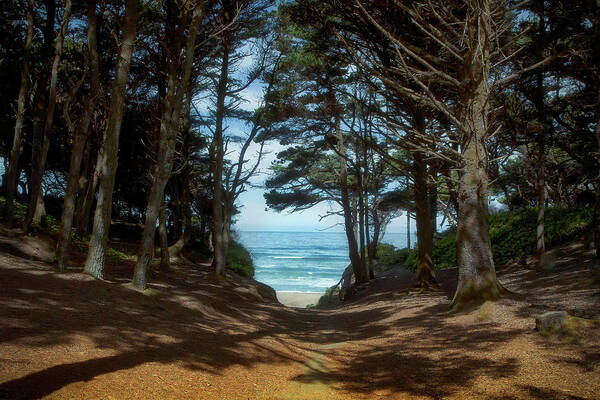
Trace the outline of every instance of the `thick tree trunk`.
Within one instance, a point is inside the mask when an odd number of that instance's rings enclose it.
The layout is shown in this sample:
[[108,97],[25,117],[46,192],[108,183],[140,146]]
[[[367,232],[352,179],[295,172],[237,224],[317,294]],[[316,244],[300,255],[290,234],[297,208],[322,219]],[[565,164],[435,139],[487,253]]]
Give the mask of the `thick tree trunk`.
[[[456,241],[459,276],[457,289],[453,301],[453,308],[458,309],[468,302],[473,301],[477,302],[499,298],[503,289],[497,280],[489,232],[488,209],[488,163],[487,140],[488,131],[487,110],[490,90],[489,85],[489,56],[487,47],[477,44],[480,52],[475,52],[470,60],[465,62],[463,79],[472,83],[462,88],[460,94],[463,107],[461,118],[463,128],[461,132],[461,167],[459,180],[458,197],[459,203],[457,237]],[[481,15],[489,16],[489,3],[483,2],[488,8],[481,9]],[[469,28],[476,31],[476,25]],[[480,36],[474,35],[485,42]],[[485,32],[480,34],[485,36]]]
[[80,170],[86,144],[89,134],[89,127],[93,114],[99,89],[99,58],[97,50],[96,29],[96,1],[92,0],[88,2],[88,44],[90,76],[90,91],[85,101],[83,114],[77,126],[77,130],[74,136],[69,169],[61,219],[61,226],[56,251],[56,258],[59,271],[66,271],[66,266],[65,259],[70,246],[77,191],[79,184]]
[[226,227],[224,211],[225,204],[223,182],[224,143],[223,140],[223,127],[225,107],[225,99],[227,94],[227,90],[230,49],[228,34],[226,34],[223,40],[223,52],[221,64],[221,70],[217,90],[216,118],[215,123],[215,132],[211,146],[213,183],[212,191],[213,196],[212,203],[213,216],[212,239],[214,249],[213,258],[213,267],[217,277],[224,277],[226,264],[226,251],[225,247],[226,239]]
[[94,219],[93,231],[90,240],[88,253],[84,268],[85,272],[99,279],[104,278],[104,271],[105,253],[111,219],[112,197],[118,160],[119,139],[125,98],[125,92],[128,79],[131,60],[135,40],[137,11],[137,0],[127,0],[126,5],[123,32],[114,81],[112,86],[107,125],[103,138],[102,165],[98,197]]
[[11,225],[14,217],[13,205],[17,190],[20,172],[19,163],[23,147],[23,130],[25,117],[26,103],[26,98],[29,91],[30,70],[31,58],[31,51],[33,39],[33,12],[34,0],[28,0],[27,17],[27,31],[24,49],[24,53],[23,66],[21,76],[21,83],[17,105],[17,110],[15,127],[12,146],[10,154],[10,161],[7,173],[6,192],[6,199],[5,216]]
[[426,165],[423,154],[419,152],[413,152],[414,163],[413,178],[414,184],[415,206],[416,212],[418,260],[414,286],[422,288],[428,288],[432,286],[437,286],[434,273],[432,255],[433,247],[431,226],[430,207],[428,192]]
[[42,191],[42,182],[50,141],[50,136],[53,125],[53,121],[55,112],[58,77],[58,70],[62,55],[64,39],[68,26],[71,12],[72,0],[66,0],[62,24],[55,45],[55,54],[51,71],[46,118],[43,131],[40,138],[39,134],[35,135],[34,141],[41,141],[41,152],[36,152],[32,153],[32,161],[35,160],[35,163],[32,162],[32,189],[27,218],[24,226],[25,232],[34,226],[39,226],[42,216],[46,214],[37,208],[40,203],[38,200]]

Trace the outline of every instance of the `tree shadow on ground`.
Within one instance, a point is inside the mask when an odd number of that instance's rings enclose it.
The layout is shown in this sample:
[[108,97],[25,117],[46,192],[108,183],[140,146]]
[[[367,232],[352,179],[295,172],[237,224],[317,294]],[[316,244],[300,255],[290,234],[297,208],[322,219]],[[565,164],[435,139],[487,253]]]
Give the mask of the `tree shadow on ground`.
[[[345,333],[336,329],[329,314],[285,308],[278,304],[258,303],[242,291],[234,291],[239,285],[235,282],[214,282],[207,272],[190,267],[181,268],[176,279],[160,280],[152,284],[154,296],[132,290],[128,285],[96,280],[82,274],[57,274],[45,263],[28,261],[6,254],[0,254],[0,306],[3,316],[0,326],[0,343],[5,349],[23,348],[52,353],[46,368],[0,383],[0,398],[38,398],[52,393],[73,382],[88,381],[99,375],[131,368],[150,362],[166,364],[175,362],[190,370],[200,370],[217,376],[233,365],[249,366],[260,363],[277,364],[301,363],[313,347],[325,342],[345,340]],[[93,342],[92,359],[75,360],[64,352],[81,337]],[[383,318],[391,311],[385,307],[375,311],[355,312],[357,324]],[[0,363],[9,367],[10,357],[0,356]],[[370,329],[368,335],[379,335],[378,329]]]

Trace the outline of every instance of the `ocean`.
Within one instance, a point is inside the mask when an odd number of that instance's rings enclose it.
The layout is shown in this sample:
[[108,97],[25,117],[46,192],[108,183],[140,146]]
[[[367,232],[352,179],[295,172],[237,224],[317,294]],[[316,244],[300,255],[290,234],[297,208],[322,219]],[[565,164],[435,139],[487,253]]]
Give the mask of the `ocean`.
[[[341,232],[259,232],[241,231],[239,235],[239,240],[251,253],[255,267],[255,279],[268,285],[279,291],[308,292],[323,292],[329,287],[339,282],[343,271],[349,263],[348,248],[345,233]],[[406,247],[406,233],[387,233],[383,242],[392,244],[399,248]],[[412,243],[416,243],[416,238],[412,238]]]

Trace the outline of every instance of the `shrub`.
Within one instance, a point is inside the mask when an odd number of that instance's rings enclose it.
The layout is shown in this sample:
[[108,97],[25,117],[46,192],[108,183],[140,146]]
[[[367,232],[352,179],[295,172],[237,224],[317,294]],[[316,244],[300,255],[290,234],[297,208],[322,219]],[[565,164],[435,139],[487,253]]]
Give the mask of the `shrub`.
[[[21,203],[15,200],[13,204],[13,217],[18,221],[22,221],[26,218],[27,212],[27,208],[28,208],[27,204]],[[0,211],[1,209],[0,215],[4,215],[4,211],[6,202],[5,197],[0,196]]]
[[230,240],[227,256],[227,268],[232,271],[242,276],[250,278],[254,278],[254,267],[251,255],[245,247],[235,240]]
[[381,243],[377,245],[376,260],[378,261],[376,269],[379,272],[384,272],[398,265],[404,265],[409,268],[416,268],[417,254],[417,250],[405,248],[399,249],[392,245],[387,243]]
[[339,294],[340,290],[338,285],[330,287],[326,290],[324,295],[319,298],[316,308],[325,308],[334,306],[340,304]]
[[[500,212],[490,216],[490,235],[494,259],[497,264],[503,264],[511,260],[519,259],[535,252],[536,244],[537,210],[530,208],[523,208],[512,212]],[[584,207],[577,207],[568,209],[547,208],[545,216],[545,241],[547,246],[553,246],[577,239],[589,228],[592,222],[593,209]],[[436,269],[450,268],[456,265],[456,251],[455,246],[456,230],[447,230],[438,241],[433,253],[434,262]]]

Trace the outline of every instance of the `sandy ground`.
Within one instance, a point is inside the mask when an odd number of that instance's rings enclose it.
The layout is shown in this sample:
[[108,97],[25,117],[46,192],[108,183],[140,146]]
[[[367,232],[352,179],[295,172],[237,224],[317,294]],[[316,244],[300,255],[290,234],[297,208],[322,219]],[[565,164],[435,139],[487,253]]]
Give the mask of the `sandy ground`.
[[324,293],[303,293],[299,292],[277,291],[277,297],[280,303],[288,307],[303,308],[307,307],[309,305],[316,305],[319,299]]
[[599,319],[600,281],[599,269],[592,263],[591,254],[577,247],[562,249],[552,270],[536,271],[516,265],[499,271],[500,280],[514,293],[498,301],[456,314],[448,312],[449,298],[457,281],[455,269],[438,274],[443,291],[421,293],[410,289],[410,274],[403,270],[374,280],[340,308],[329,310],[290,308],[262,297],[250,285],[234,279],[215,281],[205,265],[178,265],[176,271],[154,275],[150,290],[142,293],[133,289],[129,283],[132,265],[110,266],[106,281],[97,281],[75,270],[62,274],[54,272],[51,265],[0,251],[0,399],[225,399],[326,400],[334,399],[387,400],[416,399],[560,399],[564,400],[599,399],[600,387],[600,330],[596,323],[581,319],[582,326],[569,334],[543,336],[533,330],[535,314],[560,309],[579,317]]

